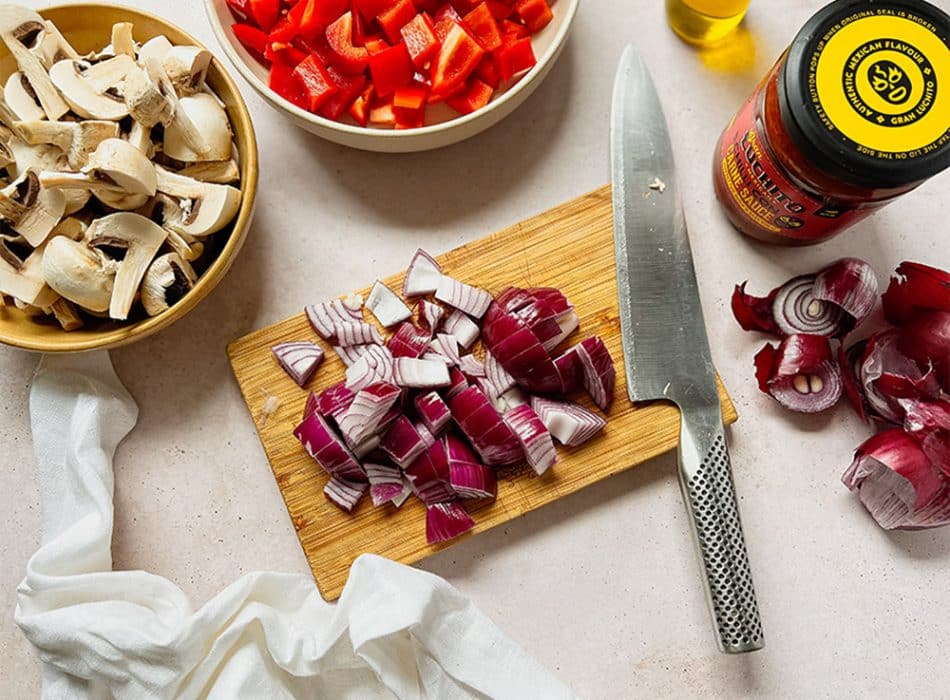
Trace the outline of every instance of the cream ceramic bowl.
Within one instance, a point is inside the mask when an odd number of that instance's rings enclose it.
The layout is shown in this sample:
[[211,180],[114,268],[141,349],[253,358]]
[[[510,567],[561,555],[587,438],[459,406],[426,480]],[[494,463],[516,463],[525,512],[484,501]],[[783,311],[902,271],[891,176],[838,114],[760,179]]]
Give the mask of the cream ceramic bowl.
[[[106,321],[69,332],[64,332],[56,322],[36,322],[10,306],[0,308],[0,342],[25,349],[46,352],[74,352],[118,347],[154,334],[184,316],[212,291],[227,273],[244,242],[253,213],[258,176],[258,154],[252,122],[237,86],[216,57],[208,70],[207,81],[224,103],[232,126],[240,158],[242,203],[231,228],[215,234],[217,254],[189,293],[164,313],[132,323]],[[109,43],[111,27],[115,22],[133,22],[135,39],[138,43],[163,33],[173,44],[202,46],[197,40],[176,26],[148,13],[102,3],[78,3],[52,7],[40,11],[41,16],[53,21],[80,54],[102,48]],[[0,78],[3,82],[16,68],[15,61],[0,43]]]
[[281,97],[268,87],[268,69],[251,56],[235,37],[230,27],[235,21],[227,6],[226,0],[204,0],[213,29],[225,52],[248,83],[276,109],[286,115],[299,127],[333,142],[359,149],[382,152],[411,152],[438,148],[464,140],[494,125],[507,116],[531,95],[548,73],[565,45],[581,0],[558,0],[551,5],[554,17],[547,27],[531,38],[538,63],[515,84],[484,107],[468,115],[461,116],[444,105],[434,105],[427,112],[427,125],[421,128],[402,130],[368,127],[333,121],[303,110]]

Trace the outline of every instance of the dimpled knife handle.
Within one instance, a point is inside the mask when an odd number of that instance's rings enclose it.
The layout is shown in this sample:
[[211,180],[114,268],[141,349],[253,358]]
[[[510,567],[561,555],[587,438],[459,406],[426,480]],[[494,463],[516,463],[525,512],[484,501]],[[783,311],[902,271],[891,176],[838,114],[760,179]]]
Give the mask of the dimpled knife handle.
[[694,528],[707,587],[707,595],[714,621],[720,649],[727,653],[743,653],[763,648],[764,642],[753,583],[733,486],[729,456],[721,427],[700,439],[684,424],[680,450],[680,476],[686,502]]

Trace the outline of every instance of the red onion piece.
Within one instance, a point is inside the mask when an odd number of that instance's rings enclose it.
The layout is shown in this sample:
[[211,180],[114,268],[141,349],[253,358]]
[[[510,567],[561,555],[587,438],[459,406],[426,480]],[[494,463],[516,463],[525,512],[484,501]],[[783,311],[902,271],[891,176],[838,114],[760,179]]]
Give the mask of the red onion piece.
[[405,471],[410,486],[414,493],[427,505],[443,502],[454,501],[457,497],[449,483],[449,465],[446,454],[444,442],[440,440],[434,443],[415,459]]
[[402,472],[398,467],[391,465],[366,462],[364,467],[370,486],[370,493],[374,506],[381,506],[402,494],[404,487]]
[[445,309],[440,305],[434,302],[423,299],[419,303],[418,318],[420,327],[426,330],[430,333],[430,337],[434,337],[445,314]]
[[444,333],[438,333],[429,344],[433,351],[445,358],[447,364],[454,365],[458,365],[460,361],[459,347],[457,339],[452,335]]
[[444,398],[447,400],[455,396],[470,385],[465,375],[456,367],[449,368],[450,386],[444,390]]
[[613,360],[603,340],[596,336],[585,339],[574,347],[583,370],[583,386],[596,406],[602,410],[606,410],[613,401],[615,391],[616,373]]
[[360,359],[345,370],[346,386],[355,392],[375,383],[382,382],[393,384],[397,383],[395,379],[395,371],[394,358],[387,347],[373,345],[367,347]]
[[518,463],[525,457],[518,439],[493,407],[487,397],[478,387],[470,386],[449,400],[449,406],[454,419],[462,431],[471,442],[483,462],[489,465],[509,465]]
[[532,393],[558,393],[561,388],[561,379],[555,363],[533,332],[514,316],[507,314],[499,304],[493,304],[487,313],[484,328],[484,341],[487,349],[514,378],[517,383]]
[[875,416],[898,425],[904,418],[898,399],[924,399],[937,396],[940,389],[935,372],[929,365],[922,368],[919,363],[902,352],[902,333],[894,329],[875,334],[868,338],[859,367],[859,376],[865,400]]
[[361,460],[377,450],[381,442],[381,438],[377,433],[368,437],[358,444],[354,445],[351,450],[354,456],[357,460]]
[[412,422],[405,415],[400,415],[391,425],[381,440],[380,447],[399,467],[406,469],[426,448],[422,439]]
[[497,396],[490,399],[493,406],[501,416],[511,409],[529,402],[530,396],[515,385]]
[[[346,387],[344,383],[339,383],[326,389],[316,398],[315,407],[315,411],[324,416],[330,416],[336,418],[344,412],[350,405],[355,397],[355,392]],[[305,417],[309,413],[305,410]],[[310,401],[308,398],[308,406],[310,406]]]
[[746,281],[736,286],[731,301],[731,306],[734,316],[741,327],[748,331],[759,331],[781,337],[782,333],[775,322],[773,312],[773,305],[778,289],[773,290],[767,297],[759,297],[746,293],[745,289],[748,282]]
[[474,528],[474,522],[465,510],[456,502],[451,503],[437,503],[427,506],[426,513],[426,535],[428,544],[435,544],[452,539]]
[[588,441],[606,426],[606,422],[602,417],[575,403],[548,399],[535,396],[531,400],[531,407],[551,434],[555,438],[564,445],[571,446],[578,446]]
[[770,345],[766,344],[755,357],[756,376],[761,390],[770,395],[785,407],[798,412],[813,413],[823,411],[837,403],[842,393],[843,385],[838,365],[831,361],[831,350],[827,336],[795,334],[785,338],[777,349]]
[[486,352],[484,366],[486,378],[490,381],[495,391],[494,396],[499,396],[515,385],[515,380],[500,364],[490,351]]
[[361,498],[368,488],[368,484],[364,482],[352,482],[332,476],[324,488],[324,494],[329,500],[347,513],[351,513]]
[[444,362],[437,360],[429,360],[404,357],[396,357],[395,362],[395,381],[400,386],[410,388],[433,388],[449,386],[451,382],[448,370]]
[[842,379],[843,393],[861,420],[867,422],[869,415],[869,407],[865,398],[860,381],[860,368],[863,358],[866,342],[862,341],[853,345],[846,350],[843,345],[839,346],[837,357],[840,375]]
[[529,405],[523,404],[511,409],[504,414],[504,420],[517,436],[522,446],[529,465],[538,475],[544,474],[556,461],[556,451],[550,432],[533,408]]
[[481,318],[485,313],[493,300],[491,294],[485,290],[467,284],[443,274],[435,294],[436,299],[474,318]]
[[566,351],[555,360],[555,364],[561,381],[561,393],[566,394],[575,392],[583,388],[585,379],[583,366],[576,350],[576,345]]
[[414,405],[417,413],[424,424],[433,435],[437,435],[451,422],[451,413],[447,405],[440,395],[435,390],[415,396]]
[[383,340],[379,332],[375,326],[362,321],[354,321],[350,322],[335,322],[332,327],[333,337],[338,345],[343,347],[370,344],[382,345]]
[[498,397],[500,393],[492,381],[487,377],[479,377],[475,378],[474,383],[490,401]]
[[842,330],[849,331],[865,320],[875,306],[878,293],[878,284],[873,270],[868,263],[856,258],[842,258],[821,270],[816,276],[812,293],[816,299],[834,304],[850,316],[850,323],[842,325]]
[[441,280],[441,267],[431,256],[422,249],[418,249],[413,258],[406,273],[403,286],[403,295],[408,298],[435,293]]
[[456,309],[452,310],[443,323],[443,331],[454,336],[461,347],[469,349],[479,337],[481,330],[477,324],[463,312]]
[[332,340],[335,336],[334,324],[351,323],[362,320],[362,316],[359,310],[350,309],[340,298],[334,300],[315,305],[306,306],[304,310],[307,318],[314,331],[325,340]]
[[857,449],[854,461],[842,477],[844,484],[858,495],[863,504],[882,528],[889,529],[921,529],[950,524],[950,485],[923,451],[915,439],[900,429],[893,428],[874,435]]
[[408,306],[387,286],[377,279],[372,287],[364,305],[384,327],[388,328],[406,320],[410,318],[412,313]]
[[331,475],[347,481],[361,482],[366,479],[361,467],[342,441],[335,434],[323,416],[318,413],[307,416],[294,430],[294,434],[304,447],[308,454],[314,459]]
[[346,367],[350,367],[358,361],[366,353],[368,348],[375,346],[368,344],[366,345],[342,346],[334,345],[333,349]]
[[461,355],[459,362],[457,363],[460,370],[467,378],[472,379],[479,377],[483,377],[487,376],[485,365],[470,354]]
[[903,326],[910,322],[918,312],[939,311],[950,312],[950,272],[915,262],[905,261],[898,266],[882,299],[885,317],[894,325]]
[[900,345],[901,350],[921,365],[932,364],[935,369],[938,380],[944,391],[950,393],[950,312],[918,312],[912,320],[902,329]]
[[431,447],[436,442],[436,438],[428,429],[424,422],[420,421],[414,424],[415,427],[427,449]]
[[532,332],[545,349],[550,352],[577,327],[579,321],[571,305],[561,291],[553,288],[536,288],[528,290],[516,288],[508,288],[498,297],[498,306],[508,314],[517,319]]
[[814,295],[815,275],[803,275],[790,280],[777,289],[773,303],[773,317],[781,332],[786,335],[805,334],[832,337],[842,335],[851,328],[850,320],[842,309],[835,304],[817,299]]
[[319,397],[312,390],[307,398],[301,420],[315,413],[319,410]]
[[298,386],[303,387],[312,376],[324,358],[324,350],[311,341],[298,341],[281,343],[273,346],[272,351],[281,366],[284,370]]
[[383,418],[400,397],[401,391],[398,387],[387,383],[374,383],[359,391],[346,411],[336,420],[347,444],[351,446],[359,445],[372,436],[376,434]]
[[424,354],[429,348],[430,336],[428,332],[421,329],[408,322],[403,322],[387,342],[387,346],[394,357],[408,357],[417,358]]
[[554,350],[559,345],[572,333],[579,327],[580,320],[572,308],[559,315],[554,319],[558,326],[558,333],[541,341],[544,348],[550,352]]
[[477,462],[469,462],[449,461],[449,476],[451,488],[462,499],[495,498],[497,494],[497,482],[494,470]]

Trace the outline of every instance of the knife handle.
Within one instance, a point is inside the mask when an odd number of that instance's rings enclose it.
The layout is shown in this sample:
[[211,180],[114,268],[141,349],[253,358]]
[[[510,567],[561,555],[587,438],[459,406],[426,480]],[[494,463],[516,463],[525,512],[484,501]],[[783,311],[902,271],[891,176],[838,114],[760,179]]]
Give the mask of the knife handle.
[[683,412],[679,454],[680,480],[699,552],[705,578],[707,598],[713,618],[720,650],[726,653],[742,653],[761,649],[764,644],[756,598],[732,481],[731,466],[718,406],[715,416],[702,416],[697,419]]

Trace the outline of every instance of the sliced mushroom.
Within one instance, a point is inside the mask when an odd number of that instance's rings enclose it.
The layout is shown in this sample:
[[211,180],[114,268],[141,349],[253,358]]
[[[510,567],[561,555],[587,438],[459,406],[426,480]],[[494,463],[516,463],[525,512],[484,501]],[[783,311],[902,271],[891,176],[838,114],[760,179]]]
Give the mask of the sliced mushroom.
[[119,138],[112,138],[102,141],[89,157],[87,166],[78,172],[42,171],[38,178],[45,187],[65,189],[87,189],[96,193],[103,191],[150,196],[155,194],[157,182],[155,168],[146,156],[129,143]]
[[13,124],[19,119],[14,112],[3,98],[0,98],[0,122],[5,128],[9,130],[15,135],[13,132]]
[[147,157],[151,159],[154,155],[154,145],[151,139],[151,128],[146,126],[134,120],[127,136],[128,142]]
[[41,39],[31,51],[36,55],[47,70],[57,61],[65,59],[80,59],[79,55],[74,48],[65,38],[54,24],[47,20],[45,24],[45,30]]
[[64,331],[72,331],[80,329],[84,326],[84,322],[74,304],[66,299],[60,298],[50,305],[50,310],[60,324]]
[[165,55],[161,63],[169,79],[179,95],[191,95],[201,90],[205,82],[206,77],[212,58],[211,53],[205,49],[194,46],[174,46]]
[[145,69],[136,67],[128,73],[123,87],[125,103],[129,113],[135,121],[149,128],[159,123],[169,123],[173,116],[174,106],[164,92],[160,83],[154,80]]
[[18,121],[15,126],[22,139],[31,145],[50,144],[57,146],[66,154],[69,167],[76,170],[87,165],[90,156],[104,140],[119,137],[119,127],[116,122],[99,120],[86,120],[80,122]]
[[147,204],[149,197],[144,194],[131,194],[120,192],[105,190],[98,190],[93,193],[95,198],[113,210],[124,211],[134,211]]
[[193,287],[198,278],[189,262],[176,253],[168,253],[157,258],[152,262],[144,277],[141,290],[141,299],[146,312],[151,316],[155,316],[165,311],[183,298]]
[[39,247],[23,257],[17,253],[6,239],[0,237],[0,294],[11,296],[25,303],[38,306],[47,306],[55,300],[56,294],[48,286],[42,272],[42,262],[45,246]]
[[121,55],[125,55],[134,59],[136,54],[135,45],[132,32],[133,30],[133,24],[129,22],[121,22],[113,25],[111,35],[111,44],[113,53],[117,56]]
[[212,96],[205,92],[180,98],[178,108],[202,135],[208,149],[203,153],[199,153],[192,149],[180,126],[183,120],[175,120],[166,127],[163,146],[164,153],[174,159],[189,163],[199,161],[218,161],[227,160],[231,154],[231,143],[232,135],[227,114]]
[[47,244],[42,260],[42,274],[50,288],[63,297],[90,311],[101,312],[109,310],[116,278],[117,263],[98,250],[64,236],[51,238]]
[[124,321],[127,317],[146,270],[166,239],[166,232],[160,226],[140,215],[127,212],[120,212],[96,220],[88,229],[85,241],[92,247],[116,247],[125,249],[125,255],[119,263],[109,309],[110,318]]
[[16,164],[15,157],[12,150],[5,140],[0,137],[0,169],[3,169],[10,165],[14,165],[14,170]]
[[116,89],[127,77],[130,72],[136,68],[135,60],[124,54],[95,63],[82,71],[82,75],[87,84],[100,94]]
[[138,59],[140,63],[145,64],[153,58],[161,63],[173,46],[169,40],[163,35],[158,35],[142,44],[138,52]]
[[0,217],[6,221],[12,229],[21,235],[34,247],[39,246],[47,237],[63,216],[65,208],[65,198],[62,193],[42,188],[36,174],[32,171],[27,171],[15,181],[0,191]]
[[188,262],[192,262],[198,259],[204,253],[204,244],[188,234],[179,233],[173,227],[180,227],[184,214],[178,200],[161,193],[159,193],[135,211],[166,229],[168,236],[166,243],[169,248]]
[[166,128],[172,127],[177,130],[183,142],[202,159],[206,158],[211,148],[186,111],[182,107],[174,87],[160,62],[156,59],[149,58],[145,63],[146,70],[151,78],[160,85],[163,92],[172,108],[171,120],[163,122]]
[[219,161],[208,161],[195,163],[180,170],[178,174],[206,182],[226,184],[239,180],[240,174],[239,167],[234,159]]
[[20,70],[25,76],[46,116],[51,120],[57,120],[69,111],[69,107],[59,93],[39,58],[30,50],[40,41],[46,30],[45,20],[35,11],[15,5],[0,5],[0,38],[15,59]]
[[67,216],[54,228],[50,234],[50,238],[58,236],[64,236],[76,241],[81,240],[84,236],[87,226],[85,222],[77,217]]
[[4,100],[17,119],[33,121],[46,118],[46,114],[38,102],[31,86],[22,72],[16,71],[9,76],[4,86]]
[[82,118],[118,121],[129,114],[124,99],[110,91],[100,92],[85,78],[81,62],[76,60],[64,60],[56,63],[50,70],[49,76],[74,112]]
[[237,212],[240,205],[241,195],[240,191],[232,186],[203,182],[171,172],[156,164],[157,185],[159,191],[181,200],[182,217],[180,222],[169,221],[168,225],[172,230],[199,238],[215,233],[229,223]]

